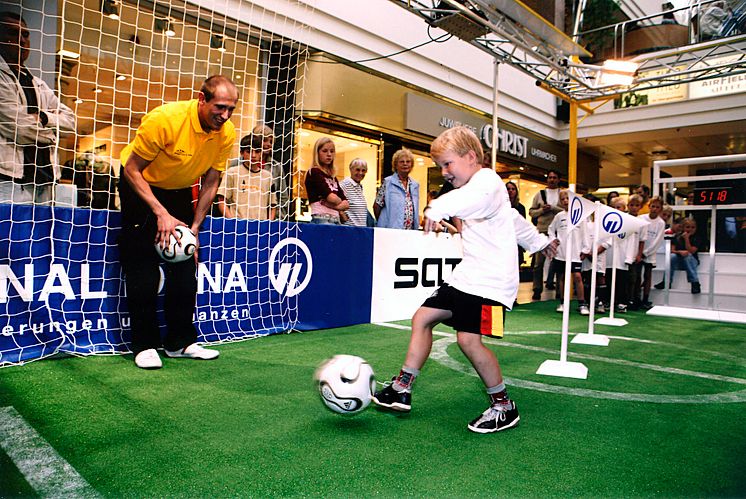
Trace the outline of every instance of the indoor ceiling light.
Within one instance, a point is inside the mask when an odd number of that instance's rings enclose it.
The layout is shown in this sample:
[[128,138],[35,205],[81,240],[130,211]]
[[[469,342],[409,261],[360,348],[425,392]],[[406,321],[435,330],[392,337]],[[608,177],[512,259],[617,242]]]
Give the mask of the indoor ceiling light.
[[80,54],[76,52],[70,51],[65,49],[61,49],[58,51],[58,55],[65,58],[76,59],[80,58]]
[[631,61],[623,61],[610,59],[605,61],[600,69],[598,80],[598,86],[630,86],[634,81],[639,64]]
[[127,76],[121,74],[116,76],[116,80],[121,81],[123,81],[127,79]]

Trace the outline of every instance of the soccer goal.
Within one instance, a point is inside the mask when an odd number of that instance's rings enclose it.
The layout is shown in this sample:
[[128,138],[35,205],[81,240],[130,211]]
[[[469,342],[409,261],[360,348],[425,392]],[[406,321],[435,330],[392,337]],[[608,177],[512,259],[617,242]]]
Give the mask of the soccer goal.
[[[276,220],[246,220],[209,215],[200,234],[197,307],[194,317],[201,341],[221,342],[254,337],[292,329],[297,319],[297,297],[292,292],[295,264],[303,255],[297,246],[280,243],[299,234],[298,225],[289,221],[291,202],[291,174],[295,151],[295,121],[303,105],[301,85],[308,48],[298,43],[307,27],[285,15],[245,0],[227,1],[44,0],[5,2],[1,8],[21,15],[30,32],[30,55],[24,63],[33,75],[43,80],[59,99],[57,110],[68,108],[76,115],[74,131],[55,130],[54,152],[58,159],[54,201],[47,205],[0,203],[0,366],[14,365],[56,354],[128,353],[129,323],[117,246],[120,224],[117,185],[121,150],[132,140],[144,114],[164,103],[195,98],[205,77],[219,73],[232,79],[239,89],[239,104],[232,117],[239,140],[257,127],[270,127],[274,142],[264,168],[272,172],[271,199],[277,205]],[[0,129],[22,126],[17,110],[0,112]],[[237,164],[240,150],[236,142],[232,156]],[[301,1],[296,9],[313,9]]]

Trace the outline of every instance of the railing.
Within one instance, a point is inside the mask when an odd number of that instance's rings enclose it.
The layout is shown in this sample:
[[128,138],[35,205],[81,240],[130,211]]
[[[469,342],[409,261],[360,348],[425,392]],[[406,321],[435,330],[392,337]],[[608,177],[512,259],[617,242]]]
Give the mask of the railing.
[[[711,175],[671,177],[661,178],[661,168],[672,167],[706,165],[742,162],[746,161],[746,154],[728,155],[653,161],[653,193],[660,196],[663,191],[668,192],[674,189],[662,189],[667,185],[679,182],[700,182],[718,180],[733,180],[746,179],[746,173],[717,174]],[[682,206],[678,205],[671,206],[674,211],[694,211],[711,210],[709,252],[709,269],[708,304],[709,309],[714,309],[716,230],[717,210],[729,210],[746,209],[746,202],[727,205],[701,205],[697,206],[689,205]],[[664,304],[669,305],[670,255],[670,242],[667,240],[665,254],[666,262],[664,275],[665,289]]]

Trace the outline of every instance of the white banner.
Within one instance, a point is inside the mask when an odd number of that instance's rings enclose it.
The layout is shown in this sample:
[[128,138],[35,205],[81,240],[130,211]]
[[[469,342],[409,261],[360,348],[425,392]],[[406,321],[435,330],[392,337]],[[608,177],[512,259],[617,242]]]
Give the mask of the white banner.
[[371,315],[370,322],[383,322],[410,319],[419,306],[432,294],[460,261],[462,256],[460,236],[454,237],[444,233],[426,235],[420,231],[376,228],[374,237],[372,290],[371,299]]
[[609,235],[623,236],[624,234],[638,231],[644,226],[649,225],[646,221],[602,204],[599,204],[597,211],[596,220],[600,225],[600,230],[602,235],[605,233]]
[[596,211],[596,204],[578,195],[572,191],[568,191],[569,196],[568,213],[569,229],[572,230],[593,213]]

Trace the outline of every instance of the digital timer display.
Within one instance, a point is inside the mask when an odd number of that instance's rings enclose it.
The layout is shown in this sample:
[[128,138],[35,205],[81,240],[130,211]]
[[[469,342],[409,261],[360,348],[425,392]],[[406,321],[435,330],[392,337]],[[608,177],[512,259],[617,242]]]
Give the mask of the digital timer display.
[[731,187],[710,187],[706,188],[694,188],[694,205],[715,205],[732,204],[736,201],[732,198],[734,193]]

